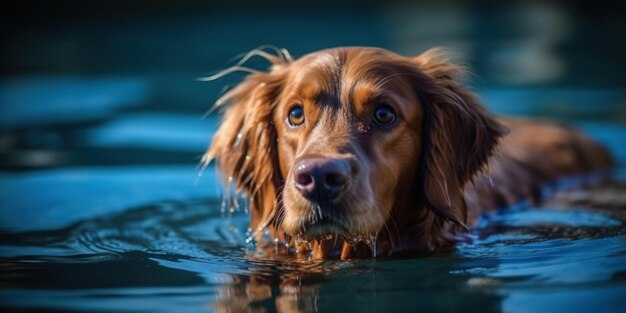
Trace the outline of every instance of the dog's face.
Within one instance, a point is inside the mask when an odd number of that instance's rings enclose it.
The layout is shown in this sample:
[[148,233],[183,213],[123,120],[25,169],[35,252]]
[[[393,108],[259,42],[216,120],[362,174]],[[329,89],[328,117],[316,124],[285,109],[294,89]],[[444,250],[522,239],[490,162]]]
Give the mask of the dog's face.
[[382,229],[387,229],[390,238],[412,224],[426,225],[419,232],[432,237],[447,221],[463,227],[467,214],[462,187],[485,163],[504,129],[487,113],[459,81],[462,68],[450,62],[436,49],[415,57],[403,57],[382,49],[357,47],[324,50],[307,55],[295,61],[259,52],[274,64],[268,73],[252,73],[244,81],[218,101],[230,103],[206,157],[207,161],[216,158],[223,172],[242,190],[252,198],[251,227],[259,229],[273,225],[285,234],[306,240],[335,237],[354,242],[374,238]]
[[278,143],[277,147],[281,174],[284,179],[282,228],[289,234],[308,240],[335,235],[354,241],[372,237],[384,227],[396,198],[399,183],[411,184],[421,150],[422,109],[407,69],[411,66],[408,62],[402,64],[398,57],[382,50],[345,49],[323,51],[306,56],[292,64],[286,78],[290,83],[282,91],[273,117]]

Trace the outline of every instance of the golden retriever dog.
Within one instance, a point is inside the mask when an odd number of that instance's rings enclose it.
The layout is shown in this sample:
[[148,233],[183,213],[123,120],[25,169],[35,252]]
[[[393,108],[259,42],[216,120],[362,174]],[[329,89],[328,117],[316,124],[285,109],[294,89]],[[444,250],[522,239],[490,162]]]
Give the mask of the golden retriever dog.
[[463,83],[466,73],[463,67],[455,63],[441,49],[433,49],[414,57],[401,56],[380,48],[360,47],[341,47],[314,52],[295,60],[281,50],[275,54],[255,51],[273,64],[265,73],[236,66],[226,71],[245,70],[251,72],[244,80],[220,99],[215,105],[224,108],[223,119],[204,158],[205,163],[213,160],[236,189],[250,199],[251,229],[259,247],[281,246],[285,255],[303,255],[316,259],[374,257],[427,254],[468,237],[463,235],[475,224],[479,214],[528,200],[537,202],[548,195],[549,187],[565,177],[585,177],[590,173],[603,173],[612,166],[612,158],[606,149],[577,130],[553,122],[523,119],[498,119],[482,107],[478,99]]

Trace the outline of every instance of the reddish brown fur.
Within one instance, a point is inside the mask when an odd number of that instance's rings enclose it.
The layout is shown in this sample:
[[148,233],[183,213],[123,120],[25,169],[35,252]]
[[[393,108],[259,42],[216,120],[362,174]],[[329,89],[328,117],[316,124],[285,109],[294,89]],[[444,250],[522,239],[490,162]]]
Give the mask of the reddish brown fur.
[[[338,256],[342,259],[372,255],[371,249],[374,244],[379,257],[403,253],[420,254],[453,244],[462,233],[475,222],[479,212],[488,211],[526,199],[539,199],[542,186],[565,175],[573,175],[610,167],[612,161],[605,149],[575,130],[549,122],[522,120],[497,120],[481,106],[476,97],[462,84],[464,69],[453,63],[439,50],[430,50],[414,58],[402,57],[380,48],[331,48],[307,55],[295,61],[272,58],[274,66],[266,73],[253,73],[222,99],[230,103],[205,159],[216,159],[223,172],[251,199],[251,229],[256,230],[269,229],[275,237],[296,247],[298,251],[319,258]],[[313,155],[344,160],[352,167],[349,187],[332,206],[333,216],[323,216],[337,222],[330,226],[315,226],[315,204],[304,198],[294,189],[292,168],[297,159]],[[371,123],[373,112],[380,103],[391,105],[397,114],[397,120],[390,128],[381,128]],[[304,107],[306,122],[302,127],[290,128],[285,121],[290,109],[295,103]],[[311,246],[297,243],[296,238],[314,242]]]

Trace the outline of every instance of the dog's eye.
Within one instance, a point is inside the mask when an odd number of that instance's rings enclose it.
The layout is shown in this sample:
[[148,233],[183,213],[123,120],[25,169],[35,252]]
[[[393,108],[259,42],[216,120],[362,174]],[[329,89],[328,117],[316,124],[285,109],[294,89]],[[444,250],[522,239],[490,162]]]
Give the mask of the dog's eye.
[[287,119],[288,124],[293,127],[297,127],[303,124],[305,120],[304,111],[302,107],[298,106],[292,108],[289,112]]
[[382,126],[388,126],[392,124],[395,120],[396,119],[396,115],[394,111],[390,107],[386,105],[381,105],[383,106],[378,107],[375,112],[374,115],[374,121],[377,125]]

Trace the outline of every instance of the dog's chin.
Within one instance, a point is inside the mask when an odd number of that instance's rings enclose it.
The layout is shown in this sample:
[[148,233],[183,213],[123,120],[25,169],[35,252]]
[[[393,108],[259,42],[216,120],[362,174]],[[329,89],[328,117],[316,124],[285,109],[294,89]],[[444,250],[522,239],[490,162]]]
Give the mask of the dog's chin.
[[[369,229],[364,226],[374,226],[368,223],[363,225],[352,223],[351,224],[349,218],[343,218],[329,214],[321,214],[313,217],[305,218],[301,217],[290,220],[287,218],[283,223],[283,230],[295,239],[308,242],[316,240],[318,241],[335,239],[347,241],[353,243],[370,239],[377,234],[379,229]],[[284,223],[289,220],[292,223]]]
[[351,232],[346,223],[340,218],[331,216],[328,214],[311,214],[303,215],[295,213],[296,214],[291,214],[287,213],[285,218],[282,223],[283,230],[289,235],[297,239],[307,241],[329,239],[333,237],[340,237],[349,236]]
[[350,237],[351,232],[341,223],[328,218],[325,219],[309,221],[303,223],[302,231],[295,236],[298,238],[307,241],[332,239],[338,237],[343,238]]

